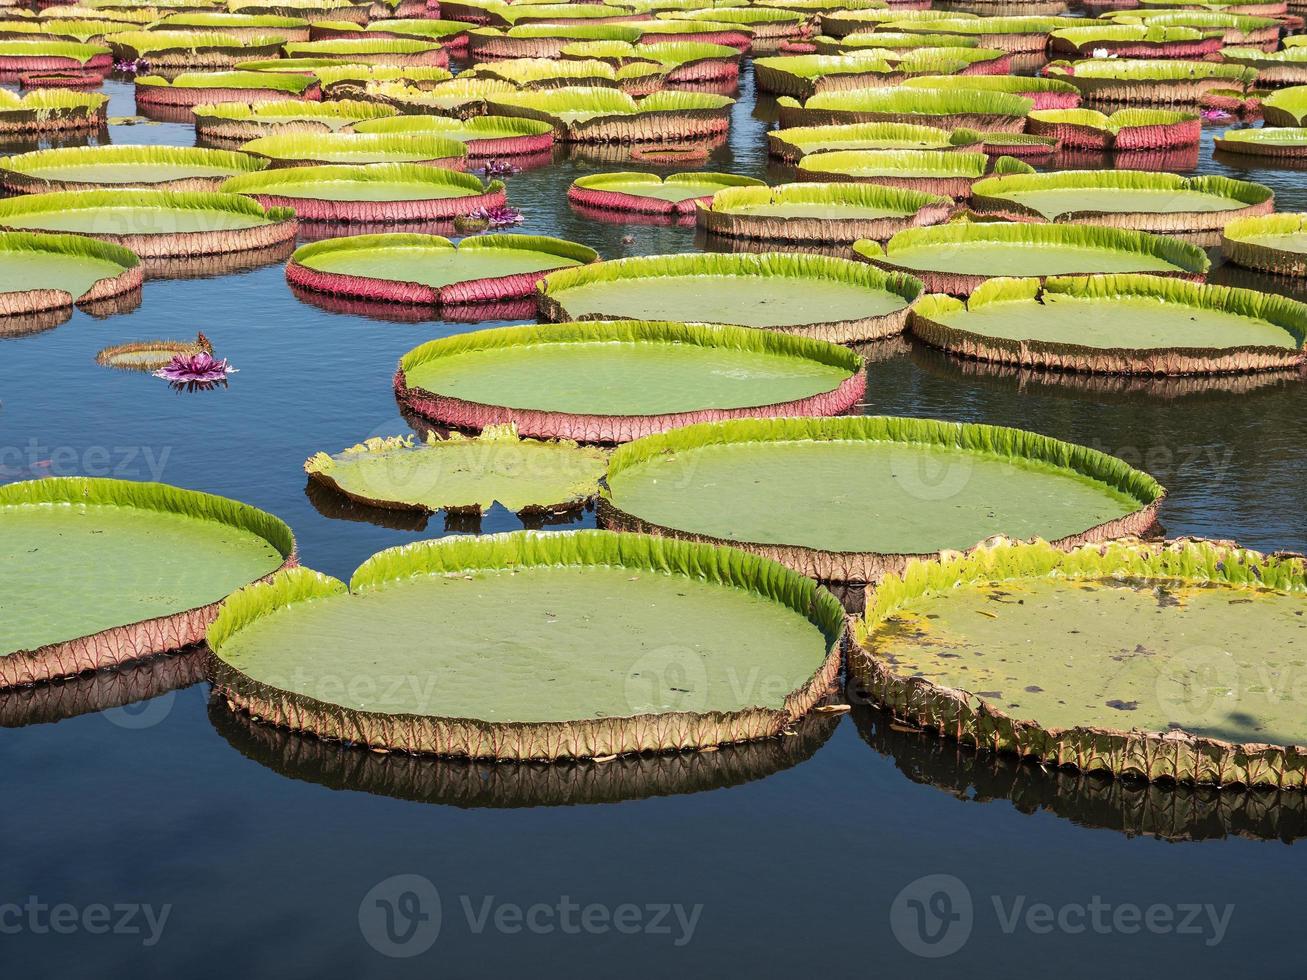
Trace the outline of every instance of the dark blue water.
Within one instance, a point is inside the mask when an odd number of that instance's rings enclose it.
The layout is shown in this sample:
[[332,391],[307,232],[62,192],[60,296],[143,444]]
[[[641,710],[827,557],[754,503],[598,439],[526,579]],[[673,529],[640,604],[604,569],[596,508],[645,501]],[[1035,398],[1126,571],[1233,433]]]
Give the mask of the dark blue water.
[[[404,759],[348,751],[262,729],[209,702],[194,655],[119,674],[0,697],[0,973],[15,977],[125,977],[602,976],[962,976],[1232,975],[1254,967],[1261,976],[1302,975],[1298,930],[1306,821],[1301,799],[1141,788],[1058,775],[975,755],[890,725],[873,710],[809,722],[783,741],[690,757],[518,768]],[[79,312],[57,329],[0,343],[0,481],[73,473],[152,479],[233,496],[278,514],[294,527],[304,563],[340,578],[377,550],[447,531],[438,515],[425,527],[385,527],[308,496],[301,463],[313,453],[408,430],[389,389],[397,357],[421,341],[470,328],[447,322],[401,323],[327,311],[293,298],[277,261],[233,274],[147,282],[139,310],[99,321]],[[982,374],[906,342],[873,349],[867,411],[1017,425],[1112,452],[1155,474],[1171,491],[1161,516],[1169,533],[1235,538],[1255,548],[1307,550],[1303,503],[1307,386],[1283,381],[1211,388],[1064,387],[1034,378]],[[584,241],[608,257],[694,249],[693,229],[597,223],[570,212],[563,193],[573,177],[600,169],[675,170],[577,157],[509,178],[510,201],[527,216],[521,230]],[[100,369],[92,358],[105,344],[193,334],[200,329],[240,371],[226,390],[181,395],[147,376]],[[747,79],[728,143],[714,151],[707,168],[785,179],[766,159],[762,137],[775,107],[753,98]],[[1209,133],[1197,172],[1247,176],[1275,187],[1281,210],[1307,210],[1302,174],[1286,170],[1242,171],[1211,159]],[[191,143],[187,125],[113,127],[113,142]],[[487,532],[521,527],[514,515],[493,511],[481,523]],[[113,114],[132,114],[130,87],[112,83]],[[66,906],[54,924],[41,906]]]

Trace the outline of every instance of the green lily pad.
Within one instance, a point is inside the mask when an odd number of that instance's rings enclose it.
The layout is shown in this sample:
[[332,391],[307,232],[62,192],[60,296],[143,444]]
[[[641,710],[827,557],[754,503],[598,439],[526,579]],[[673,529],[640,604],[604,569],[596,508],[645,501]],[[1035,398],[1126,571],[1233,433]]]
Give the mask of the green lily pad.
[[228,177],[262,169],[267,163],[241,153],[192,147],[103,145],[87,147],[69,147],[41,150],[0,158],[0,182],[21,191],[93,189],[103,187],[175,187],[179,189],[212,189]]
[[935,346],[983,359],[1069,370],[1155,374],[1221,373],[1292,367],[1302,362],[1307,328],[1307,305],[1271,294],[1136,275],[1049,278],[1041,285],[1037,279],[992,279],[973,292],[968,303],[938,294],[925,297],[913,307],[913,334]]
[[920,290],[917,281],[904,277],[858,275],[856,262],[816,255],[739,253],[666,255],[613,260],[550,274],[541,285],[546,313],[553,319],[618,318],[720,322],[808,333],[828,339],[852,340],[898,332],[898,317]]
[[854,243],[854,253],[881,267],[921,277],[936,291],[962,295],[969,292],[985,278],[1112,273],[1146,273],[1198,276],[1205,274],[1210,264],[1202,249],[1167,237],[1124,229],[1052,224],[965,221],[899,232],[883,246],[870,240]]
[[[58,478],[0,487],[0,581],[5,615],[0,616],[0,686],[10,679],[10,669],[50,645],[63,644],[119,627],[198,610],[277,570],[294,551],[289,528],[269,515],[234,501],[159,484],[80,478]],[[78,662],[73,671],[129,658],[110,639],[92,649],[100,663]],[[136,657],[169,648],[130,651]]]
[[1003,543],[961,559],[913,567],[904,578],[887,578],[870,597],[866,618],[856,629],[861,649],[851,658],[851,673],[866,693],[917,723],[932,727],[947,716],[949,733],[992,749],[1124,775],[1211,783],[1302,787],[1307,771],[1300,746],[1307,742],[1307,725],[1291,699],[1273,696],[1296,671],[1307,634],[1307,577],[1301,558],[1275,558],[1204,542],[1180,542],[1173,545],[1087,547],[1065,555],[1041,543],[1022,545]]
[[[703,747],[778,733],[817,702],[835,681],[843,617],[837,601],[812,583],[767,561],[725,549],[598,531],[429,540],[378,554],[356,571],[349,585],[301,569],[236,596],[209,632],[215,686],[230,702],[267,720],[333,737],[348,724],[352,741],[376,747],[509,759],[575,757]],[[740,678],[767,677],[765,685]]]
[[905,556],[968,548],[995,534],[1070,540],[1102,527],[1127,522],[1154,507],[1164,492],[1152,479],[1112,457],[1020,430],[899,418],[849,417],[844,418],[743,420],[697,425],[649,436],[616,449],[610,465],[603,502],[615,513],[614,523],[754,547],[810,574],[866,582],[874,569],[901,566]]
[[578,507],[596,494],[608,459],[605,451],[564,440],[544,441],[518,438],[515,425],[487,426],[476,438],[454,433],[443,439],[431,433],[424,443],[415,444],[412,436],[372,439],[333,455],[317,453],[304,464],[308,476],[364,504],[397,509],[483,513],[496,502],[515,512],[559,512]]
[[194,341],[158,340],[140,341],[106,347],[97,353],[96,362],[103,366],[138,372],[152,372],[167,365],[177,356],[205,353],[213,354],[213,346],[201,332]]

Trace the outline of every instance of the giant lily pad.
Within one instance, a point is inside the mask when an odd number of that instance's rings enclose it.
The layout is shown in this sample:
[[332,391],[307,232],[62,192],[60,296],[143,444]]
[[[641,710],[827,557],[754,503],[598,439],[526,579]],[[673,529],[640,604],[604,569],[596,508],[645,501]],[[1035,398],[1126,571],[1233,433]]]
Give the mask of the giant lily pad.
[[1215,90],[1247,88],[1258,77],[1255,69],[1239,65],[1166,59],[1154,60],[1120,60],[1092,59],[1075,62],[1068,66],[1050,65],[1049,73],[1074,85],[1085,98],[1097,101],[1143,105],[1174,104],[1198,105],[1207,94]]
[[357,166],[318,166],[266,171],[230,179],[223,186],[223,191],[252,196],[266,205],[291,207],[304,220],[331,221],[373,221],[390,222],[446,220],[480,209],[502,206],[506,200],[502,182],[492,181],[486,186],[476,176],[432,166],[400,163]]
[[736,544],[824,580],[866,582],[903,569],[911,558],[946,550],[967,550],[995,534],[1052,539],[1064,547],[1139,532],[1153,525],[1164,490],[1150,477],[1103,453],[1018,429],[907,418],[847,417],[827,419],[752,419],[690,426],[637,440],[613,452],[600,514],[606,526]]
[[1307,48],[1297,46],[1269,52],[1257,47],[1227,47],[1222,50],[1221,55],[1223,61],[1230,64],[1245,66],[1257,70],[1256,82],[1259,88],[1271,89],[1276,87],[1300,85],[1307,82]]
[[108,41],[118,59],[124,61],[144,60],[154,68],[186,69],[199,68],[228,68],[240,61],[258,57],[277,57],[286,38],[268,31],[256,36],[239,36],[210,31],[149,30],[129,33],[115,33]]
[[1231,262],[1244,267],[1280,275],[1300,277],[1307,276],[1307,214],[1273,214],[1230,221],[1222,230],[1222,250],[1225,257]]
[[119,21],[85,17],[57,19],[6,19],[0,23],[0,37],[15,39],[32,37],[85,43],[100,42],[111,33],[137,30],[136,25]]
[[1027,123],[1027,133],[1056,139],[1065,147],[1101,150],[1146,150],[1197,145],[1201,135],[1201,121],[1197,112],[1142,108],[1122,109],[1109,115],[1090,109],[1032,110]]
[[697,212],[698,225],[713,234],[744,238],[815,243],[841,242],[850,243],[859,239],[885,239],[905,228],[933,224],[946,220],[954,207],[951,198],[874,184],[827,184],[805,183],[764,187],[738,187],[721,190]]
[[935,126],[945,130],[968,129],[985,131],[1022,132],[1027,114],[1034,106],[1033,100],[1005,92],[983,91],[959,87],[947,88],[909,88],[901,86],[816,94],[802,103],[788,97],[779,98],[781,127],[793,127],[850,123],[888,122]]
[[1265,127],[1249,129],[1230,129],[1215,137],[1213,143],[1215,149],[1222,152],[1284,160],[1301,160],[1307,157],[1307,128],[1297,127]]
[[703,43],[733,47],[742,52],[751,50],[755,30],[748,25],[724,23],[715,21],[693,21],[652,20],[639,22],[635,25],[626,25],[638,31],[638,43],[642,45],[661,43],[671,40],[682,43]]
[[455,20],[437,19],[388,18],[383,20],[375,20],[365,26],[361,34],[356,25],[342,23],[334,24],[316,24],[314,30],[314,39],[327,39],[336,36],[406,38],[440,43],[449,53],[460,53],[466,50],[468,31],[472,25],[467,22]]
[[871,240],[854,243],[856,255],[886,270],[908,274],[921,279],[932,292],[966,296],[989,278],[1112,273],[1139,273],[1202,280],[1211,264],[1201,248],[1167,237],[1120,228],[1028,223],[959,222],[922,229],[909,229],[897,234],[883,247]]
[[1043,54],[1052,32],[1069,28],[1093,26],[1099,23],[1092,19],[1042,15],[985,17],[967,16],[949,13],[927,19],[915,15],[910,19],[896,20],[892,17],[883,25],[883,29],[897,32],[929,34],[953,34],[974,38],[983,47],[1000,49],[1014,54],[1027,53]]
[[819,255],[781,254],[687,254],[626,258],[550,274],[541,285],[541,311],[548,319],[633,318],[656,320],[707,320],[802,334],[840,342],[876,339],[902,332],[908,304],[920,293],[920,283],[910,277],[881,272],[848,260]]
[[1291,700],[1266,696],[1266,687],[1241,680],[1255,675],[1276,686],[1295,669],[1307,631],[1307,570],[1299,557],[1276,558],[1200,541],[1169,545],[1085,547],[1066,555],[1044,544],[1000,544],[963,558],[912,566],[903,575],[886,578],[869,596],[866,618],[856,626],[859,648],[849,660],[853,680],[864,693],[916,724],[995,751],[1124,776],[1226,785],[1264,783],[1300,789],[1307,781],[1307,731]]
[[825,181],[846,180],[919,191],[928,194],[964,198],[970,194],[973,182],[984,175],[988,167],[988,157],[983,153],[930,150],[838,150],[806,155],[798,162],[797,171],[800,180]]
[[186,147],[112,145],[41,150],[0,158],[0,185],[15,193],[86,190],[117,187],[212,191],[228,177],[262,169],[267,162],[243,153]]
[[670,11],[657,15],[661,19],[743,26],[751,29],[755,50],[761,41],[763,46],[803,34],[808,15],[803,12],[758,6],[743,7],[715,7],[698,10]]
[[212,344],[203,333],[199,333],[194,341],[162,340],[137,341],[114,345],[101,349],[96,356],[96,362],[102,366],[126,371],[151,373],[167,366],[178,356],[188,357],[200,354],[213,354]]
[[105,126],[108,97],[98,93],[82,93],[45,89],[39,89],[20,95],[6,89],[0,89],[0,133],[12,136],[35,134],[77,132],[92,132]]
[[894,123],[856,123],[818,126],[806,126],[772,130],[766,134],[771,155],[787,161],[796,161],[809,154],[845,150],[943,150],[974,147],[978,141],[976,132],[965,130],[950,133],[934,126]]
[[605,451],[566,440],[543,441],[519,438],[514,425],[489,426],[474,438],[454,432],[444,439],[431,432],[425,442],[415,444],[413,436],[371,439],[335,455],[317,453],[304,464],[309,477],[365,505],[394,509],[481,514],[497,502],[508,509],[519,513],[555,513],[576,509],[596,494],[608,460]]
[[948,24],[967,19],[975,19],[973,15],[937,10],[898,9],[901,5],[892,8],[876,8],[861,10],[836,10],[825,12],[819,18],[821,35],[840,38],[856,33],[860,34],[877,33],[883,30],[890,33],[906,33],[911,28],[920,27],[922,33],[935,33],[926,26],[926,21],[942,21]]
[[638,100],[616,89],[595,87],[551,89],[489,95],[487,102],[491,113],[543,120],[554,126],[557,138],[569,142],[653,142],[701,138],[725,133],[729,126],[729,110],[735,100],[722,96],[678,91],[657,92]]
[[884,84],[898,77],[890,62],[881,57],[881,52],[874,50],[853,54],[821,55],[793,55],[758,58],[753,62],[759,91],[805,99],[820,92],[846,91]]
[[284,41],[308,40],[309,34],[309,22],[303,18],[272,15],[264,15],[217,11],[175,12],[161,17],[151,25],[151,30],[213,32],[245,39],[273,35]]
[[564,87],[608,87],[617,88],[634,96],[645,94],[663,88],[663,74],[659,66],[651,62],[643,61],[615,67],[604,61],[545,58],[525,58],[487,62],[469,71],[469,77],[497,79],[507,81],[520,88],[529,89]]
[[390,106],[354,100],[336,100],[325,102],[289,100],[254,103],[228,102],[195,105],[194,110],[196,134],[203,139],[227,144],[240,143],[262,136],[314,132],[335,132],[361,123],[396,116],[399,111]]
[[969,49],[976,50],[980,48],[979,39],[952,34],[919,34],[894,31],[878,31],[871,33],[857,33],[838,38],[822,35],[812,40],[818,54],[852,53],[862,49],[875,49],[894,52],[905,52],[917,49],[934,49],[949,48],[956,51]]
[[113,56],[107,45],[42,39],[0,40],[0,72],[11,72],[46,70],[72,70],[105,72],[112,66]]
[[481,28],[470,31],[468,37],[468,52],[476,62],[522,58],[557,58],[565,46],[581,40],[620,40],[635,42],[641,37],[642,27],[625,24],[574,24],[568,25],[526,24],[504,28]]
[[242,145],[242,151],[270,161],[277,166],[345,165],[387,163],[418,163],[458,170],[464,169],[467,153],[465,145],[460,141],[433,134],[366,134],[331,132],[327,133],[291,133],[259,137]]
[[[968,91],[1000,93],[1026,98],[1032,102],[1035,109],[1071,108],[1079,105],[1080,97],[1075,87],[1058,78],[1034,77],[995,74],[968,76],[963,84]],[[903,88],[956,90],[960,85],[950,74],[937,75],[925,75],[905,79],[902,83]]]
[[318,80],[310,75],[292,72],[220,71],[216,72],[189,72],[178,75],[170,80],[154,75],[139,76],[136,80],[136,101],[140,106],[190,107],[202,104],[231,101],[250,103],[260,101],[283,101],[292,97],[315,100],[321,97]]
[[77,303],[88,303],[126,294],[139,289],[143,276],[139,261],[134,253],[120,246],[72,235],[53,235],[8,232],[0,234],[0,335],[25,332],[22,323],[5,319],[66,309]]
[[1111,12],[1103,16],[1115,23],[1183,27],[1189,27],[1209,32],[1220,38],[1223,43],[1230,46],[1251,45],[1278,45],[1282,30],[1280,21],[1272,17],[1253,17],[1219,12],[1181,9],[1163,10],[1130,9]]
[[463,118],[486,114],[489,99],[518,92],[514,85],[505,81],[485,78],[469,78],[461,76],[423,88],[400,80],[369,81],[364,83],[363,97],[397,108],[402,114],[443,114]]
[[599,59],[618,67],[646,61],[658,66],[667,84],[729,82],[738,78],[740,53],[736,48],[727,45],[676,41],[633,44],[622,40],[577,42],[562,47],[561,56],[565,58]]
[[479,116],[463,119],[434,115],[397,115],[389,118],[360,121],[350,128],[358,133],[413,134],[430,134],[464,143],[469,157],[511,157],[546,153],[553,146],[553,126],[541,121],[503,116]]
[[346,20],[362,25],[369,20],[370,3],[353,0],[228,0],[227,7],[232,12],[252,15],[297,17],[307,20],[312,24],[325,20],[338,21]]
[[761,180],[728,174],[705,172],[677,173],[662,177],[647,173],[621,172],[586,175],[574,181],[568,191],[568,200],[579,206],[607,211],[646,214],[693,214],[697,202],[709,200],[718,191],[726,187],[749,186],[766,186]]
[[160,484],[84,478],[55,478],[0,487],[0,576],[3,580],[4,615],[0,617],[0,688],[63,677],[172,650],[201,641],[220,601],[234,590],[273,573],[293,560],[294,542],[289,528],[273,516],[235,501]]
[[410,410],[443,424],[469,429],[512,422],[524,436],[617,443],[692,421],[750,416],[835,414],[849,409],[865,393],[866,371],[858,355],[832,344],[763,331],[670,322],[606,321],[503,328],[466,333],[428,342],[404,355],[395,378],[396,395]]
[[1263,185],[1216,176],[1187,178],[1172,174],[1121,170],[1016,174],[986,178],[973,183],[970,205],[974,211],[1022,221],[1036,220],[1105,225],[1176,234],[1216,232],[1233,218],[1269,213],[1274,207],[1274,193]]
[[379,301],[437,306],[486,303],[534,295],[536,283],[549,271],[596,262],[598,253],[583,245],[548,237],[505,234],[496,234],[465,238],[459,245],[439,236],[411,234],[382,234],[329,239],[298,248],[287,265],[286,276],[293,285],[315,291]]
[[1280,370],[1304,364],[1304,340],[1307,336],[1307,305],[1273,294],[1166,280],[1144,275],[1111,275],[1087,277],[1050,277],[1042,284],[1036,279],[994,279],[974,290],[968,302],[941,295],[925,296],[914,305],[909,327],[914,335],[930,344],[964,356],[1027,367],[1115,374],[1175,375]]
[[1064,28],[1051,33],[1049,45],[1051,51],[1069,53],[1082,58],[1096,56],[1101,51],[1120,58],[1178,58],[1200,60],[1221,50],[1223,43],[1219,33],[1186,26],[1131,24],[1103,24],[1090,27]]
[[408,38],[380,38],[344,39],[331,39],[289,43],[285,45],[286,54],[291,58],[306,57],[334,58],[351,63],[374,63],[402,66],[429,66],[444,67],[448,65],[448,54],[439,43]]
[[222,253],[269,247],[295,238],[297,226],[294,213],[284,208],[267,208],[235,194],[154,190],[118,189],[112,190],[56,192],[0,200],[0,228],[46,232],[63,232],[90,236],[126,246],[141,257],[164,257]]
[[1260,99],[1262,112],[1266,126],[1279,127],[1299,127],[1307,125],[1307,84],[1282,89],[1264,96]]
[[[307,570],[295,570],[235,595],[208,633],[214,689],[231,704],[273,723],[382,749],[519,760],[694,749],[779,734],[827,695],[837,681],[844,625],[839,601],[818,586],[774,564],[733,550],[595,531],[542,534],[532,532],[421,542],[377,554],[356,571],[349,585]],[[381,685],[390,694],[377,699],[379,672],[398,682]],[[738,678],[767,677],[766,690]]]

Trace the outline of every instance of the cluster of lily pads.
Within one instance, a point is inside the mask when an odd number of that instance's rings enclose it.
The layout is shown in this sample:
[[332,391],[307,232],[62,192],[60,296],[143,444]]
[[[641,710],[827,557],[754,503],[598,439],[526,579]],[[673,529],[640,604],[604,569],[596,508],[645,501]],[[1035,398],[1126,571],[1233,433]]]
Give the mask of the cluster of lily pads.
[[[15,288],[0,293],[0,332],[139,294],[143,280],[196,257],[275,252],[297,297],[332,309],[388,311],[401,319],[541,321],[441,336],[406,353],[392,376],[396,401],[425,434],[370,438],[303,463],[312,488],[360,511],[475,516],[496,505],[540,521],[594,507],[601,530],[449,537],[379,552],[345,583],[300,566],[291,530],[276,517],[235,501],[161,485],[69,477],[0,487],[0,576],[17,612],[0,623],[0,688],[38,684],[207,642],[205,671],[221,704],[272,725],[378,750],[504,760],[589,759],[714,747],[779,735],[831,700],[844,669],[854,692],[929,730],[1058,766],[1186,782],[1304,787],[1307,755],[1299,719],[1231,699],[1216,720],[1158,697],[1158,672],[1182,686],[1204,669],[1185,637],[1217,637],[1252,669],[1290,670],[1307,639],[1307,564],[1212,542],[1150,540],[1166,491],[1150,476],[1098,451],[1018,429],[855,414],[869,382],[861,346],[906,334],[967,361],[1074,376],[1299,375],[1307,369],[1307,305],[1275,294],[1206,284],[1210,243],[1231,263],[1278,276],[1307,277],[1307,215],[1275,214],[1272,189],[1252,181],[1166,173],[1167,153],[1193,151],[1210,112],[1264,116],[1266,127],[1226,129],[1217,148],[1274,165],[1307,148],[1307,49],[1285,34],[1287,12],[1190,9],[1150,1],[1093,18],[1068,16],[1063,4],[951,3],[944,12],[865,0],[787,3],[268,0],[166,6],[91,0],[0,21],[0,70],[39,86],[22,96],[0,89],[0,132],[28,137],[105,128],[105,96],[87,91],[117,65],[131,65],[141,113],[193,124],[200,145],[48,148],[0,157],[0,266]],[[777,185],[716,171],[587,173],[566,190],[570,205],[592,221],[693,223],[731,250],[604,259],[586,244],[512,232],[511,175],[552,161],[561,144],[617,147],[628,161],[692,152],[727,135],[741,71],[779,102],[767,149],[791,178]],[[191,388],[220,386],[234,370],[202,336],[106,347],[99,361]],[[344,681],[376,674],[379,654],[392,674],[441,681],[365,689]],[[1069,152],[1109,154],[1107,168],[1035,170]],[[855,620],[827,586],[866,601]],[[780,681],[759,692],[738,681],[759,673]],[[101,567],[134,571],[105,582]]]

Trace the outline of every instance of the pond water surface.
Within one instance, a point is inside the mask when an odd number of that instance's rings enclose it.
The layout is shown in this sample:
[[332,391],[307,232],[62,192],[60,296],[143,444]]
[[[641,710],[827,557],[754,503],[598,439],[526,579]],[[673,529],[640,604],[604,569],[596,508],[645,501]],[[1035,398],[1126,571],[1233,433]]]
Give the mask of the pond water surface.
[[[1301,976],[1300,905],[1307,862],[1307,814],[1296,796],[1274,809],[1265,796],[1131,788],[990,760],[894,727],[873,710],[813,721],[784,742],[683,758],[521,769],[377,757],[270,732],[209,704],[193,655],[133,673],[1,696],[0,904],[141,905],[168,918],[156,937],[141,910],[136,931],[38,928],[28,911],[0,919],[0,971],[11,977],[115,977],[614,976],[966,976],[1234,975]],[[277,259],[223,276],[148,281],[139,310],[99,321],[79,311],[55,330],[0,342],[0,482],[52,473],[155,479],[238,498],[279,515],[294,528],[304,563],[341,578],[378,549],[470,528],[410,520],[383,527],[306,494],[302,460],[373,436],[408,432],[389,387],[398,356],[422,341],[471,328],[451,322],[400,323],[323,310],[293,297]],[[1168,533],[1234,538],[1253,548],[1307,550],[1302,494],[1307,473],[1307,383],[1279,380],[1208,391],[1067,386],[980,371],[905,342],[873,349],[866,412],[1016,425],[1111,452],[1152,473],[1171,491],[1161,515]],[[520,230],[586,242],[606,258],[695,249],[694,229],[602,223],[569,210],[564,191],[574,177],[606,168],[672,172],[683,167],[598,163],[578,156],[508,178],[510,202],[526,214]],[[240,370],[228,389],[181,395],[149,377],[97,368],[93,354],[107,344],[200,331]],[[776,111],[746,79],[728,140],[705,167],[780,180],[788,174],[767,161],[762,135]],[[1246,176],[1274,187],[1281,211],[1307,210],[1302,173],[1213,163],[1208,130],[1196,172]],[[112,141],[191,144],[189,125],[113,126]],[[946,915],[947,937],[913,935],[914,902]],[[111,116],[132,114],[131,84],[110,82]],[[481,521],[486,532],[520,528],[515,516],[497,510]],[[410,931],[418,936],[405,959],[380,955]]]

